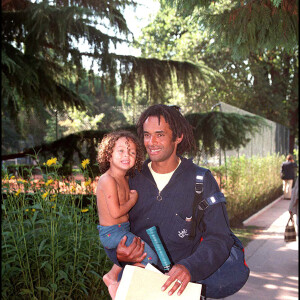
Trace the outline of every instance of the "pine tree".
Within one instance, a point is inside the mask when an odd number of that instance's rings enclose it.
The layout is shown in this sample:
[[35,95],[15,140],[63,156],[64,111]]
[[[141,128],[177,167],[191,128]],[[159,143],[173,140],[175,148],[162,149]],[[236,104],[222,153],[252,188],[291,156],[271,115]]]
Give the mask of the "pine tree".
[[[63,110],[68,107],[85,108],[84,99],[75,91],[68,87],[67,81],[76,79],[77,85],[87,72],[83,67],[83,57],[93,58],[94,64],[98,65],[102,80],[102,86],[108,94],[115,95],[116,91],[117,76],[122,79],[121,87],[122,91],[130,90],[134,95],[135,86],[143,81],[147,83],[150,99],[156,102],[163,93],[163,85],[172,78],[174,72],[186,88],[194,82],[198,81],[205,85],[204,80],[209,77],[208,68],[187,62],[180,62],[164,60],[150,60],[124,55],[117,55],[110,52],[111,45],[128,41],[129,32],[122,12],[127,5],[135,5],[134,1],[124,0],[101,1],[97,0],[47,0],[34,2],[27,0],[3,0],[2,5],[2,113],[8,114],[17,123],[19,110],[25,110],[30,114],[32,108],[37,113],[43,113],[47,109]],[[89,44],[89,49],[85,51],[80,49],[83,40]]]
[[252,0],[248,1],[238,0],[221,0],[217,1],[205,0],[194,0],[190,1],[180,0],[161,0],[162,4],[170,5],[176,8],[178,13],[184,16],[191,15],[193,11],[203,7],[208,9],[205,12],[205,17],[208,27],[219,34],[220,42],[229,47],[232,51],[234,57],[244,58],[249,56],[250,52],[255,53],[266,49],[272,50],[278,47],[283,47],[287,51],[292,50],[298,46],[299,33],[298,28],[299,19],[298,18],[298,0]]

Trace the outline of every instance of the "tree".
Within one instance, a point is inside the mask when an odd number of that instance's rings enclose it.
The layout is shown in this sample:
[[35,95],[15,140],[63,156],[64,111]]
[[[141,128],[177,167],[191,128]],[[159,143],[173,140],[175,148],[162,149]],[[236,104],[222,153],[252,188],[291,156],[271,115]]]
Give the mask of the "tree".
[[[23,109],[30,115],[32,109],[42,117],[48,109],[61,111],[69,107],[84,109],[86,105],[85,101],[78,93],[67,86],[69,80],[75,77],[78,85],[85,74],[83,66],[83,57],[91,58],[98,65],[103,87],[109,95],[116,95],[117,73],[122,83],[122,90],[131,90],[133,94],[136,86],[143,80],[147,83],[150,99],[160,97],[163,93],[162,86],[168,82],[175,72],[179,81],[183,82],[186,88],[192,82],[200,81],[203,85],[207,76],[203,76],[202,66],[186,62],[167,61],[141,59],[131,56],[113,54],[110,50],[112,45],[123,42],[127,42],[129,33],[122,11],[128,5],[135,5],[134,1],[124,0],[101,1],[95,0],[82,1],[78,0],[66,1],[60,0],[48,1],[12,0],[3,0],[2,6],[2,112],[8,113],[14,122],[18,123],[18,113]],[[80,47],[84,40],[90,47],[84,52]]]
[[191,1],[179,0],[161,0],[162,5],[169,5],[176,8],[177,13],[183,16],[187,16],[202,8],[208,8],[205,12],[205,19],[209,29],[218,33],[219,42],[231,49],[234,57],[239,57],[246,58],[252,53],[256,53],[262,50],[272,50],[278,47],[284,48],[288,51],[293,51],[298,44],[298,0],[263,0],[259,1],[253,0],[248,1],[234,0],[221,0],[217,1],[203,0],[195,0]]
[[[241,146],[245,146],[249,140],[247,133],[253,134],[257,132],[261,126],[266,124],[260,117],[244,115],[239,115],[235,113],[222,113],[213,111],[208,113],[195,113],[186,115],[188,122],[192,125],[194,136],[198,146],[197,150],[200,155],[204,152],[214,154],[216,149],[216,145],[220,145],[223,150],[230,150],[239,148]],[[78,156],[80,162],[88,156],[93,166],[96,162],[96,154],[97,156],[96,146],[101,140],[104,134],[108,132],[107,130],[85,130],[80,132],[70,134],[52,142],[32,147],[20,153],[2,155],[3,160],[26,156],[27,155],[34,155],[37,153],[45,157],[53,156],[63,158],[62,166],[71,165]],[[136,125],[127,125],[124,129],[136,132]]]
[[[226,10],[235,9],[235,1],[230,2],[220,1],[210,5],[209,9],[205,8],[207,1],[174,1],[177,6],[176,10],[165,5],[161,0],[163,8],[158,14],[153,22],[143,30],[143,34],[139,41],[142,52],[146,57],[167,57],[171,59],[182,59],[194,61],[202,60],[209,67],[221,73],[226,82],[212,80],[209,89],[194,92],[186,101],[200,104],[199,109],[209,109],[215,103],[222,101],[236,106],[274,121],[285,125],[290,128],[290,152],[294,147],[294,138],[298,131],[298,98],[295,92],[298,88],[297,82],[298,66],[298,49],[295,45],[288,51],[278,45],[272,50],[258,49],[254,52],[248,52],[248,56],[241,58],[243,51],[241,51],[239,56],[235,55],[238,48],[232,49],[222,38],[219,31],[214,31],[215,27],[209,23],[211,13],[217,23],[216,16],[221,14]],[[193,10],[188,10],[188,6],[194,7],[203,5]],[[219,23],[224,19],[220,18]],[[232,35],[237,33],[232,31]],[[189,16],[187,11],[191,13]]]

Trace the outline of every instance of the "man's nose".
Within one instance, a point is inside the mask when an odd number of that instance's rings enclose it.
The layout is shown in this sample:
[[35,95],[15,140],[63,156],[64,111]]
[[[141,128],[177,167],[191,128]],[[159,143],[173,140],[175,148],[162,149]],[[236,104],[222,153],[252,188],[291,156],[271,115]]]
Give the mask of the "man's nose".
[[151,136],[150,138],[150,142],[149,140],[150,144],[156,144],[157,142],[157,140],[155,136]]

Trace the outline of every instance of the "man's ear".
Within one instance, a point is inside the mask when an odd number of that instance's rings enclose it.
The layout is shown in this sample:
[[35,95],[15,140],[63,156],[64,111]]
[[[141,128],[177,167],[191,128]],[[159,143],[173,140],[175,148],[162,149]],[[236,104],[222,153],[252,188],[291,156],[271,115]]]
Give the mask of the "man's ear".
[[183,139],[183,135],[182,133],[181,137],[177,137],[175,141],[175,143],[179,144],[182,140]]

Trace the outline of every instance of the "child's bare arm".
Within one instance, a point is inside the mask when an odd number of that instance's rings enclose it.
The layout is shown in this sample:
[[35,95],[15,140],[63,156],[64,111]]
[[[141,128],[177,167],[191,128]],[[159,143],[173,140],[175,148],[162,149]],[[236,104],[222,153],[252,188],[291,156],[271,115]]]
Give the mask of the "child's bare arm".
[[103,179],[100,185],[100,188],[105,196],[105,199],[108,210],[111,217],[116,219],[121,217],[127,214],[129,211],[135,204],[137,202],[138,196],[136,191],[130,191],[130,195],[128,201],[125,200],[124,203],[120,204],[120,200],[118,194],[117,184],[114,178],[107,176],[107,177]]

